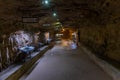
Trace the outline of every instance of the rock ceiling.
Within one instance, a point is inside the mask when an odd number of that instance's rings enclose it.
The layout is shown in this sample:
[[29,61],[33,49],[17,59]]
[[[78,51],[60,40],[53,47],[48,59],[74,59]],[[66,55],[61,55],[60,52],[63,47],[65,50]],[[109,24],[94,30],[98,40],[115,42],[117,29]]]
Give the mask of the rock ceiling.
[[[35,17],[39,17],[40,21],[39,21],[41,24],[47,22],[54,21],[52,15],[51,17],[52,12],[56,12],[58,16],[56,17],[65,25],[75,25],[77,26],[81,24],[85,24],[86,22],[101,25],[106,24],[112,20],[116,19],[120,19],[120,14],[119,16],[120,10],[120,1],[118,0],[51,0],[49,6],[43,6],[42,1],[43,0],[0,0],[0,19],[4,19],[8,21],[15,20],[21,20],[21,17],[28,17],[30,16]],[[45,19],[46,18],[48,19]]]

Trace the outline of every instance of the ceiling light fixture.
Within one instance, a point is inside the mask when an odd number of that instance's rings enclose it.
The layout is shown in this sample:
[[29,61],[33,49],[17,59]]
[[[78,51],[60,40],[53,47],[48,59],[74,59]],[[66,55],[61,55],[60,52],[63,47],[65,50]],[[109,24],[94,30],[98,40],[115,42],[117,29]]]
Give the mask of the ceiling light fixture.
[[46,0],[42,1],[42,4],[47,5],[49,4],[49,0]]
[[53,15],[55,17],[58,15],[54,12]]

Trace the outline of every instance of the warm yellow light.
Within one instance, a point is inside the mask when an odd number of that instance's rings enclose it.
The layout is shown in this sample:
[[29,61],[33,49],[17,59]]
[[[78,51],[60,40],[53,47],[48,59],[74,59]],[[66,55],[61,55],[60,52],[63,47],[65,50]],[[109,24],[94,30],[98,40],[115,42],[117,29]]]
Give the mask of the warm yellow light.
[[65,31],[65,29],[62,30]]

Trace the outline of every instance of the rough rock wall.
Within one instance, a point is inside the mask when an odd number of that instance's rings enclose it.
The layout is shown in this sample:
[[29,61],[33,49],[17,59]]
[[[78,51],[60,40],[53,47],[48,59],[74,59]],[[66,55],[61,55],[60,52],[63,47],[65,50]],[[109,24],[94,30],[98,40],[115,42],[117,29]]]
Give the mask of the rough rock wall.
[[107,57],[115,60],[120,62],[120,25],[118,24],[109,24],[103,27],[104,26],[96,26],[98,25],[91,27],[84,27],[80,29],[80,41],[87,46],[98,55],[102,57],[106,57],[107,59]]

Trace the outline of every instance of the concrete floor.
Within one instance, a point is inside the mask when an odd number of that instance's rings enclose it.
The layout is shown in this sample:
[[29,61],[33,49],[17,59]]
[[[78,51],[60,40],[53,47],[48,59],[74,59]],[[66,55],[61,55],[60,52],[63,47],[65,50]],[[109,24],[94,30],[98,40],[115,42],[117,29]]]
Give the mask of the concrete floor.
[[56,45],[55,47],[47,52],[46,53],[40,60],[40,62],[38,64],[28,76],[25,80],[112,80],[110,76],[109,76],[91,60],[87,54],[80,48],[76,49],[72,49],[68,46],[60,45]]

